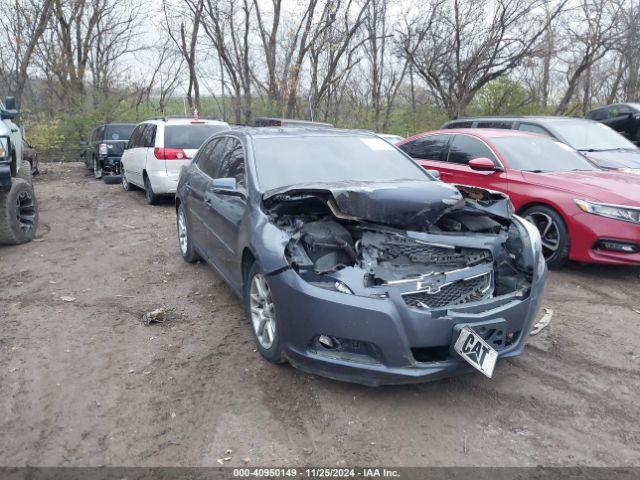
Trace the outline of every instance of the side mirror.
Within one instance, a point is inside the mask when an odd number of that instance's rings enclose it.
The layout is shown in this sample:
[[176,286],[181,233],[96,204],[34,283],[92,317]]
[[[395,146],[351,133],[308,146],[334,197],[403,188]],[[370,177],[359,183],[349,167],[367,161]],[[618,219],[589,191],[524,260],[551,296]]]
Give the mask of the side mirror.
[[5,107],[0,113],[0,117],[3,119],[12,119],[18,116],[18,111],[16,105],[15,97],[7,96],[5,99]]
[[237,183],[235,178],[218,178],[212,180],[212,185],[213,189],[219,190],[236,191],[237,189]]
[[485,157],[476,158],[469,161],[469,167],[474,170],[481,171],[495,171],[496,167],[493,161]]
[[432,176],[438,180],[440,180],[440,172],[437,170],[427,169],[427,172]]
[[6,98],[5,96],[5,106],[6,110],[17,110],[16,104],[15,97],[11,96],[7,96]]

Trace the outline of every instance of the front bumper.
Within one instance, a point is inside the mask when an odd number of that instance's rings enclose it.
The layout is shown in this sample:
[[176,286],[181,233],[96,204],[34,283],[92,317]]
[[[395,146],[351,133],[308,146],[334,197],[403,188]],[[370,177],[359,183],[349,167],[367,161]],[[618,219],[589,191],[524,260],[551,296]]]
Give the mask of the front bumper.
[[[495,322],[505,325],[508,333],[514,334],[513,342],[498,349],[500,359],[517,356],[522,353],[540,303],[547,273],[545,268],[541,278],[537,279],[525,299],[508,295],[449,308],[428,311],[409,308],[399,294],[382,299],[350,295],[331,291],[308,284],[294,270],[289,269],[270,276],[269,284],[277,307],[277,313],[284,353],[290,363],[302,370],[335,379],[370,385],[414,383],[429,381],[471,371],[472,367],[449,349],[455,339],[456,325],[467,324],[471,326]],[[337,355],[316,347],[314,340],[320,335],[324,335],[357,341],[361,345],[373,346],[367,350],[375,355]],[[424,361],[423,352],[444,352],[444,357],[436,361]]]
[[591,214],[584,212],[580,212],[573,217],[570,233],[571,241],[570,259],[590,263],[617,265],[640,265],[640,253],[629,253],[605,250],[597,247],[599,240],[619,241],[640,246],[640,225],[632,223]]
[[148,171],[147,173],[153,189],[154,193],[159,194],[176,194],[179,178],[179,172],[168,172],[164,170],[160,170],[158,171]]

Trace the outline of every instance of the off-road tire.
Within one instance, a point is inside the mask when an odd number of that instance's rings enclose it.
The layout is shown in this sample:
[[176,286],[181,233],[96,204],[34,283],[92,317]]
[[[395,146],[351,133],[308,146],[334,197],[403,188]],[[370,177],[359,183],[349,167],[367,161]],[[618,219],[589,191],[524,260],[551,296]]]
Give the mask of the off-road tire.
[[30,242],[35,236],[38,223],[38,208],[36,198],[32,186],[21,178],[15,178],[12,183],[11,189],[7,192],[0,193],[0,244],[11,245],[15,245]]
[[281,324],[278,320],[277,311],[275,315],[276,323],[276,328],[275,337],[269,349],[265,349],[259,342],[254,329],[251,316],[250,301],[250,294],[253,277],[257,274],[262,273],[260,265],[255,261],[250,268],[245,283],[244,281],[243,301],[248,322],[254,337],[256,348],[263,358],[271,363],[278,364],[286,363],[286,359],[283,353],[281,344],[282,332]]
[[149,178],[145,174],[144,181],[145,199],[149,205],[157,205],[160,199],[159,196],[154,193]]
[[[566,264],[569,258],[570,246],[570,238],[567,226],[560,214],[552,208],[544,205],[534,205],[521,212],[521,216],[525,218],[532,215],[539,214],[548,216],[552,221],[558,233],[558,246],[554,253],[550,255],[545,255],[547,266],[551,269],[556,269],[560,268]],[[545,249],[544,244],[545,241],[543,237],[543,253]]]

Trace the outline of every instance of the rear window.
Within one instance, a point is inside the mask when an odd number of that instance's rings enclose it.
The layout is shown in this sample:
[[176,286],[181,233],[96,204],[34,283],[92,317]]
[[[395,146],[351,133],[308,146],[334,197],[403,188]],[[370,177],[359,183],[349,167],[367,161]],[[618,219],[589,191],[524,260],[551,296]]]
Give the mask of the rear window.
[[164,147],[167,148],[194,149],[198,149],[207,138],[218,132],[229,129],[225,125],[192,124],[185,125],[177,125],[165,127],[164,136]]
[[106,127],[104,139],[107,140],[128,140],[130,137],[136,125],[133,124],[129,125],[107,125]]

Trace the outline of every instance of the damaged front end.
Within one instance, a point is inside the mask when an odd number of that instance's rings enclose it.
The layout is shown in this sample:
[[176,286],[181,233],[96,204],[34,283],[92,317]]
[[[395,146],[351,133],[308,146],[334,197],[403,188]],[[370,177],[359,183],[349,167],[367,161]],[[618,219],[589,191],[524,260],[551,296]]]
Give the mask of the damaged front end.
[[527,297],[536,274],[540,274],[539,244],[536,248],[536,231],[514,215],[510,200],[503,194],[473,187],[460,186],[456,188],[439,182],[406,181],[376,184],[312,185],[264,194],[264,206],[271,222],[291,238],[285,248],[287,263],[303,280],[312,285],[345,294],[378,299],[400,296],[408,309],[433,312],[508,295],[511,299]]

